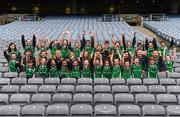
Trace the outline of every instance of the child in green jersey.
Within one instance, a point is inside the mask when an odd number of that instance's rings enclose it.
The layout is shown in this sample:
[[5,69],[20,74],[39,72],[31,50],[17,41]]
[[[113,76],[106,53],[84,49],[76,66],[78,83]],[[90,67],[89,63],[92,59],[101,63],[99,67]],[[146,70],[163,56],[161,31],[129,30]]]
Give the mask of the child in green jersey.
[[69,64],[67,59],[63,59],[61,60],[61,64],[60,77],[63,78],[69,78],[70,77]]
[[38,75],[40,77],[44,78],[48,77],[48,72],[47,63],[47,59],[45,58],[41,58],[40,63],[40,64],[37,69]]
[[91,70],[90,65],[88,60],[84,60],[83,64],[82,75],[83,78],[91,78]]
[[135,58],[134,63],[132,67],[133,77],[136,78],[142,78],[142,66],[141,66],[138,58]]
[[55,59],[51,59],[49,60],[47,66],[48,64],[49,77],[54,78],[58,77],[58,74],[56,64],[56,60]]
[[116,58],[116,59],[113,60],[112,74],[112,78],[121,78],[121,71],[120,60]]
[[94,60],[93,59],[94,69],[94,73],[93,71],[94,75],[94,78],[102,78],[102,67],[103,63],[102,60],[102,56],[100,53],[100,58],[97,57],[97,53],[95,53]]
[[61,54],[62,58],[66,58],[65,59],[69,58],[70,52],[68,44],[68,40],[64,39],[63,41],[63,45],[61,47]]
[[17,60],[17,56],[14,52],[13,54],[12,52],[10,60],[8,60],[9,72],[18,72],[19,64]]
[[80,68],[79,61],[80,60],[76,59],[72,62],[72,68],[71,77],[76,78],[80,78]]
[[131,78],[131,70],[129,61],[125,61],[124,64],[124,66],[122,72],[122,78],[127,79]]
[[151,57],[149,60],[148,73],[148,78],[157,78],[158,67],[157,66],[155,62],[154,58]]
[[167,56],[166,57],[165,62],[167,70],[167,72],[173,72],[173,66],[174,62],[169,55]]
[[27,66],[25,72],[26,72],[26,76],[27,78],[31,78],[36,74],[36,70],[33,66],[33,62],[34,61],[30,60],[27,62]]
[[112,76],[111,66],[110,63],[109,59],[106,59],[104,62],[103,71],[102,69],[103,78],[111,78]]

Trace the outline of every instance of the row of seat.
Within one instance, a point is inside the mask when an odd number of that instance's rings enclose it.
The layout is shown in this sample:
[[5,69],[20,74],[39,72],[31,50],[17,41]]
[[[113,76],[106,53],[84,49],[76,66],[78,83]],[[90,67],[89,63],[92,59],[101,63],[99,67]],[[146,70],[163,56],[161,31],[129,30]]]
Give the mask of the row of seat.
[[146,78],[142,79],[136,78],[122,79],[124,78],[113,78],[109,79],[105,78],[97,78],[93,79],[89,78],[78,78],[80,79],[72,78],[61,78],[63,79],[55,78],[44,78],[46,79],[40,78],[32,78],[26,79],[28,78],[22,78],[19,77],[15,78],[0,78],[0,86],[5,85],[27,85],[25,84],[32,85],[67,85],[112,85],[110,86],[115,85],[165,85],[163,86],[170,85],[180,85],[180,79],[162,78],[158,79]]
[[143,93],[135,94],[135,95],[128,93],[118,93],[113,95],[109,93],[96,93],[95,95],[88,93],[77,93],[73,95],[69,93],[57,93],[52,95],[47,93],[42,93],[30,95],[29,93],[20,93],[18,94],[13,94],[10,96],[7,94],[0,94],[0,105],[14,104],[19,105],[25,105],[29,104],[40,105],[61,104],[69,104],[67,105],[78,104],[83,103],[92,105],[103,104],[113,104],[117,106],[123,104],[136,104],[140,106],[143,105],[152,104],[156,104],[165,106],[170,105],[179,105],[180,103],[180,95],[166,94],[158,94],[156,95]]
[[46,108],[45,106],[39,105],[27,105],[23,107],[21,107],[17,105],[10,105],[0,106],[0,115],[5,116],[13,116],[11,115],[20,116],[49,116],[47,117],[54,116],[69,116],[67,115],[74,116],[90,116],[88,117],[95,116],[99,116],[103,117],[105,116],[114,117],[118,115],[119,116],[128,116],[135,117],[146,116],[150,117],[154,116],[162,117],[167,115],[168,117],[171,116],[176,116],[176,117],[180,116],[179,110],[180,112],[180,106],[178,105],[170,105],[166,108],[162,107],[164,106],[156,105],[144,105],[142,108],[136,105],[121,105],[117,108],[113,105],[107,104],[103,104],[97,105],[93,108],[91,105],[81,104],[76,104],[69,107],[67,105],[61,104],[56,104],[54,105],[50,105]]

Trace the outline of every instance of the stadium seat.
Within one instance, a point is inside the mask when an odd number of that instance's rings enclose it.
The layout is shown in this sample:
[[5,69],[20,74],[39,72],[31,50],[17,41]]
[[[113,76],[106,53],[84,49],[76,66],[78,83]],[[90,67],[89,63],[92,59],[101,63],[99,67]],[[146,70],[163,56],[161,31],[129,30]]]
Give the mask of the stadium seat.
[[14,85],[25,85],[27,83],[27,79],[25,78],[14,78],[11,80],[11,84]]
[[92,85],[77,85],[75,89],[75,93],[93,93],[93,89]]
[[113,102],[113,95],[109,93],[98,93],[94,95],[94,103],[97,104],[105,103],[106,104],[110,103],[111,105]]
[[134,104],[134,100],[135,102],[134,97],[132,94],[126,93],[122,93],[120,94],[115,94],[115,97],[114,97],[116,105],[123,104]]
[[28,94],[14,94],[12,95],[11,96],[9,102],[11,104],[21,105],[25,105],[30,103],[30,95]]
[[8,94],[0,94],[0,105],[8,104],[9,98]]
[[51,101],[51,95],[49,94],[40,93],[36,94],[33,94],[31,99],[31,103],[35,105],[46,105],[50,103]]
[[23,117],[24,116],[44,116],[45,114],[45,107],[42,105],[27,105],[23,107],[21,111]]
[[100,104],[98,105],[97,105],[94,107],[95,109],[94,115],[97,116],[116,116],[117,115],[117,111],[115,106],[110,104]]
[[73,98],[73,103],[76,104],[84,103],[85,104],[91,104],[89,105],[93,104],[92,101],[93,103],[93,99],[92,94],[84,93],[78,93],[74,95]]
[[64,104],[62,103],[67,104],[71,104],[72,99],[72,95],[68,93],[57,93],[53,95],[52,99],[52,103],[57,104],[61,103]]
[[68,116],[69,114],[69,107],[67,105],[63,104],[56,104],[52,105],[48,105],[48,106],[46,110],[46,114],[48,117],[51,116]]
[[2,105],[4,106],[0,106],[0,116],[20,116],[20,111],[21,109],[19,105]]
[[25,85],[21,86],[21,87],[19,92],[22,93],[34,94],[38,92],[38,86],[36,85]]
[[165,110],[163,106],[157,105],[144,105],[142,108],[143,116],[146,116],[144,117],[149,116],[149,117],[151,116],[155,116],[162,117],[160,116],[164,117],[165,115]]
[[77,105],[72,105],[70,110],[70,114],[73,116],[92,116],[93,114],[93,110],[92,106],[84,104],[75,104]]
[[72,93],[73,94],[75,90],[75,89],[74,85],[59,85],[57,88],[57,93]]
[[180,112],[179,114],[180,110],[180,106],[178,105],[168,105],[167,108],[167,116],[170,116],[168,117],[173,116],[171,117],[175,116],[173,117],[177,116],[176,117],[180,116]]
[[140,116],[141,115],[141,111],[139,107],[140,106],[134,105],[120,105],[118,108],[118,115],[121,116],[135,116],[133,117]]

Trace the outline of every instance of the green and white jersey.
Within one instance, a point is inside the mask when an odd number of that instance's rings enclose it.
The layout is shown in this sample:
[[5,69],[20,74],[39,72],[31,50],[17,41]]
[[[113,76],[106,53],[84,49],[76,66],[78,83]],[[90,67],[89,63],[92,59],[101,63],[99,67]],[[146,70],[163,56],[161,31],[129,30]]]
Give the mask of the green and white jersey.
[[151,48],[149,50],[148,48],[147,57],[150,58],[153,56],[153,52],[154,50],[155,49]]
[[134,78],[142,78],[142,66],[140,65],[135,65],[135,63],[132,67],[133,75]]
[[102,78],[102,66],[98,65],[97,64],[94,68],[94,78]]
[[49,71],[49,77],[58,77],[57,67],[56,66],[52,66]]
[[80,67],[78,66],[74,66],[72,70],[71,76],[74,78],[80,78]]
[[90,78],[91,76],[91,72],[89,67],[83,67],[82,74],[83,78]]
[[118,65],[114,65],[112,69],[112,78],[120,78],[121,76],[121,67]]
[[70,76],[69,71],[67,67],[62,66],[61,69],[60,74],[62,79],[63,78],[69,78]]
[[103,78],[111,78],[112,77],[111,74],[112,76],[111,66],[105,65],[103,68],[103,70],[102,75],[103,73]]
[[56,47],[52,47],[51,52],[51,56],[54,57],[55,57],[56,52],[57,48]]
[[48,75],[48,69],[46,65],[40,65],[38,68],[38,75],[41,77],[47,77]]
[[148,78],[157,78],[157,76],[158,68],[156,64],[150,64],[148,68]]
[[91,46],[85,46],[84,51],[87,51],[90,56],[92,52],[92,50]]
[[80,54],[81,52],[79,48],[74,48],[74,54],[75,58],[81,57],[80,56]]
[[127,79],[131,78],[131,71],[130,67],[124,67],[122,75],[122,78]]
[[173,62],[171,61],[166,62],[165,60],[166,67],[167,69],[167,71],[172,72],[173,72]]
[[36,71],[35,68],[31,68],[27,67],[25,71],[26,73],[27,78],[32,78],[35,73],[36,75]]
[[[159,50],[160,57],[161,56],[163,56],[164,52],[164,48],[160,47]],[[165,56],[167,56],[169,54],[169,50],[167,48],[165,51]]]
[[17,72],[17,61],[14,60],[10,60],[8,64],[9,68],[9,71],[12,72]]

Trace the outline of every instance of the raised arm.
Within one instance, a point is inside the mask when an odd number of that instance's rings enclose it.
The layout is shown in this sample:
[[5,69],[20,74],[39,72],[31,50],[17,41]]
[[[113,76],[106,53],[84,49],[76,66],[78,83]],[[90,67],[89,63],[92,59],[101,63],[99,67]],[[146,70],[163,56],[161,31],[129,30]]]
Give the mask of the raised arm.
[[26,45],[25,42],[25,38],[23,34],[21,37],[21,39],[22,45],[25,50]]

